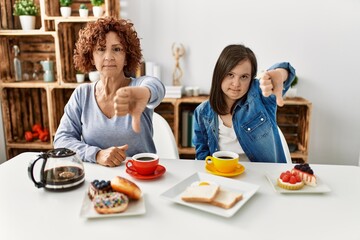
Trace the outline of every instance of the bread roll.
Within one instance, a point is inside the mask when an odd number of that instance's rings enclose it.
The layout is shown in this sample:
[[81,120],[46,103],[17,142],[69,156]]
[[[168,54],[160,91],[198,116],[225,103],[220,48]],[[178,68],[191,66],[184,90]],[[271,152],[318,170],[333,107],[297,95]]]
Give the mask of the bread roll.
[[114,191],[126,194],[130,199],[132,199],[137,200],[141,198],[141,191],[139,187],[136,184],[129,180],[125,178],[119,176],[115,176],[111,181],[111,186]]

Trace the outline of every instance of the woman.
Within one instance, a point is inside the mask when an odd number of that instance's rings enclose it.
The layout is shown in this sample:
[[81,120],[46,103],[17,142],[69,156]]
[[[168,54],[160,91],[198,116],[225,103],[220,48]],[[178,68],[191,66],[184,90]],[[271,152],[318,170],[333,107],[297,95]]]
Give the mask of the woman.
[[246,161],[263,162],[286,162],[286,158],[282,146],[278,130],[276,119],[277,103],[282,106],[282,96],[288,89],[295,76],[295,71],[289,63],[280,63],[273,66],[262,76],[260,80],[254,78],[257,72],[257,61],[253,51],[242,45],[229,45],[222,51],[217,62],[214,70],[209,100],[204,102],[197,107],[194,113],[194,136],[193,140],[196,150],[196,158],[202,160],[217,151],[224,150],[232,151],[240,154],[240,160]]
[[99,19],[95,22],[89,22],[85,28],[80,30],[74,57],[75,68],[83,72],[88,72],[96,69],[100,74],[100,80],[94,83],[83,84],[76,88],[65,107],[63,116],[55,136],[54,144],[56,148],[63,147],[76,151],[84,161],[96,163],[111,167],[118,166],[126,157],[142,152],[148,152],[157,153],[152,137],[153,133],[152,121],[153,109],[163,100],[165,93],[165,87],[158,79],[151,77],[145,77],[136,78],[132,77],[139,66],[142,57],[139,39],[132,23],[125,20],[107,17]]

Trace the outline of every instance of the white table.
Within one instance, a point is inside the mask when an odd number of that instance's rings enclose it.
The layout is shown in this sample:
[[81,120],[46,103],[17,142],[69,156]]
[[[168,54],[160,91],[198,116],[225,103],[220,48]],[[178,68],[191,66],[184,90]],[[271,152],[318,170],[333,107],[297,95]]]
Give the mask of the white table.
[[[133,179],[126,173],[124,164],[115,168],[108,168],[93,164],[84,163],[85,169],[85,183],[79,188],[65,192],[50,192],[43,189],[37,189],[27,175],[28,161],[36,157],[36,153],[23,153],[0,165],[0,240],[44,239],[48,240],[81,239],[87,240],[95,239],[206,239],[210,237],[226,239],[327,239],[354,239],[360,240],[360,167],[353,166],[325,165],[311,165],[314,171],[331,189],[331,193],[321,194],[282,194],[275,192],[264,175],[265,171],[280,171],[289,169],[289,165],[281,164],[244,163],[246,171],[233,179],[255,184],[261,186],[256,194],[231,218],[226,218],[174,203],[161,197],[160,194],[195,172],[205,172],[203,161],[183,160],[161,160],[161,164],[167,168],[167,172],[160,178],[152,181],[144,181]],[[94,179],[111,179],[117,175],[128,178],[135,182],[143,191],[145,200],[146,214],[137,216],[95,219],[83,219],[79,215],[84,196],[90,181]]]

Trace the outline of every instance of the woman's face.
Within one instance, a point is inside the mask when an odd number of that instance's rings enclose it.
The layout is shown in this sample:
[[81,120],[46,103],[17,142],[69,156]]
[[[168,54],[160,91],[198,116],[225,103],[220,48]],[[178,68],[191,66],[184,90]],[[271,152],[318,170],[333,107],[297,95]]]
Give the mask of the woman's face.
[[240,62],[226,75],[221,84],[221,88],[223,92],[225,95],[224,97],[228,107],[231,107],[233,104],[235,102],[246,94],[249,88],[251,80],[251,62],[248,60],[244,60]]
[[119,37],[116,33],[112,32],[106,33],[106,45],[104,46],[97,45],[94,49],[93,54],[93,63],[97,69],[103,77],[116,77],[123,74],[123,69],[126,64],[125,53]]

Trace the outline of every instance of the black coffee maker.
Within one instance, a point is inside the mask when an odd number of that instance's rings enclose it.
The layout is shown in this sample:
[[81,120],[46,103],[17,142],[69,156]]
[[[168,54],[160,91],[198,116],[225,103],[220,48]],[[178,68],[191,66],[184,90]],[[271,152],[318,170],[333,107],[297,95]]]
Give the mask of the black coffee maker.
[[[28,173],[29,177],[34,183],[36,187],[40,188],[44,188],[48,190],[60,191],[73,189],[79,186],[84,182],[85,178],[84,167],[82,162],[79,156],[73,151],[69,149],[65,148],[57,148],[44,153],[40,153],[37,159],[33,160],[29,163],[28,169]],[[40,172],[40,182],[36,181],[34,175],[34,169],[35,165],[41,158],[43,161]]]

